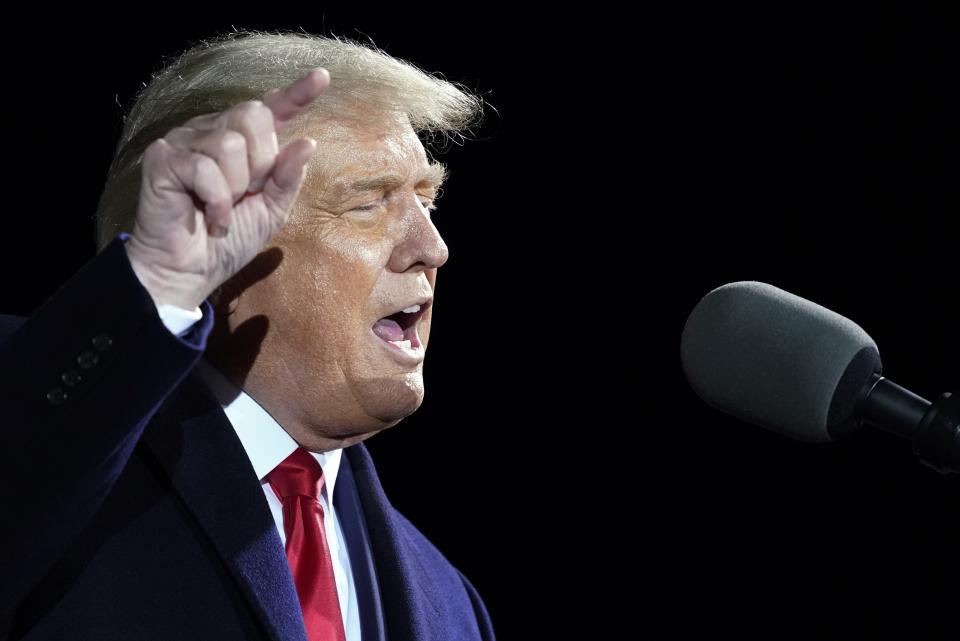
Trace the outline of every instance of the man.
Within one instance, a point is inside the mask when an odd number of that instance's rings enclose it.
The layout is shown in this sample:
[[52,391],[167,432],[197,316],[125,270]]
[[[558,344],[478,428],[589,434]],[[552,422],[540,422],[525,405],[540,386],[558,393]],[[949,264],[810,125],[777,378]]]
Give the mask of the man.
[[193,48],[153,78],[130,111],[98,211],[98,255],[29,318],[0,317],[0,358],[5,419],[2,462],[5,529],[2,547],[3,629],[11,638],[182,639],[493,639],[492,626],[474,587],[386,500],[362,441],[416,411],[423,399],[422,366],[430,328],[436,271],[447,259],[447,248],[429,217],[446,170],[428,159],[417,133],[455,133],[474,118],[480,103],[459,89],[374,49],[335,39],[247,32],[231,34]]

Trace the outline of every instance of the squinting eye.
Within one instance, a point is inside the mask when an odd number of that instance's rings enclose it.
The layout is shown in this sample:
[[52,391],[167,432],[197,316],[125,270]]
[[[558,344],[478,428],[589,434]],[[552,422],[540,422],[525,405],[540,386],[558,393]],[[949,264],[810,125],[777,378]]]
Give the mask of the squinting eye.
[[377,202],[371,203],[367,205],[355,207],[352,209],[355,211],[371,211],[375,209],[383,204],[383,200]]
[[[378,207],[383,203],[372,203],[364,206],[358,206],[351,209],[354,211],[372,211]],[[437,206],[433,200],[428,199],[425,201],[421,201],[421,205],[429,211],[431,212],[436,210]]]

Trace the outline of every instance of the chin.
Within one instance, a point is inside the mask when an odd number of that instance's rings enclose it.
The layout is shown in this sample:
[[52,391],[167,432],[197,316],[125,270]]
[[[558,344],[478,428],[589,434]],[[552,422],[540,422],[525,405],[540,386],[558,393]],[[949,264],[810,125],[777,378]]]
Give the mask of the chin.
[[411,373],[403,378],[383,378],[366,381],[355,390],[356,396],[363,406],[367,414],[391,425],[414,413],[422,404],[424,396],[424,389],[422,376],[418,373]]

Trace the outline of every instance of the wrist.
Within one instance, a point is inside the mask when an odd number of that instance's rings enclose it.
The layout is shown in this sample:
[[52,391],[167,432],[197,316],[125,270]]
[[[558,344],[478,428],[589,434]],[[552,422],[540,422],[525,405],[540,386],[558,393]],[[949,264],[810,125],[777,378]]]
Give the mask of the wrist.
[[151,266],[151,262],[143,258],[140,250],[135,243],[135,238],[131,237],[124,245],[130,265],[141,284],[150,296],[154,303],[158,308],[169,305],[191,312],[197,309],[203,301],[205,296],[185,290],[181,287],[176,287],[169,285],[172,280],[185,280],[183,275],[170,278],[161,277]]

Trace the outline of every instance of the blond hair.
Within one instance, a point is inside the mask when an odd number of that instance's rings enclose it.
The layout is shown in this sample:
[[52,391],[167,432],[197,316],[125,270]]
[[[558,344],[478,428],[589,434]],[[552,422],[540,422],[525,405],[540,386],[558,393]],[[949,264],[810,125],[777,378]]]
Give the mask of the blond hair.
[[286,86],[320,65],[331,73],[331,85],[298,117],[297,122],[322,114],[355,115],[374,109],[403,112],[426,144],[457,142],[482,114],[483,100],[469,92],[464,86],[427,73],[408,62],[390,56],[375,46],[335,36],[328,37],[296,32],[266,32],[246,30],[219,35],[193,46],[152,76],[151,81],[139,91],[127,116],[96,212],[96,243],[98,252],[121,231],[132,232],[140,190],[142,155],[148,144],[195,116],[224,110],[237,103],[260,98],[270,88]]

